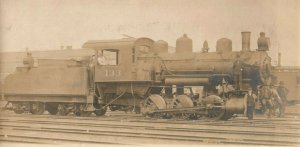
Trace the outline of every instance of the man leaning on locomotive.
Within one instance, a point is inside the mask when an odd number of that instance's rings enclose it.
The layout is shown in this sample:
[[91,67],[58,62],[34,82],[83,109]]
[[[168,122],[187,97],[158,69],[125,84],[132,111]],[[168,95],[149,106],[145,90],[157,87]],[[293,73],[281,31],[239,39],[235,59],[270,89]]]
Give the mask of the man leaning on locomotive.
[[275,115],[276,110],[278,107],[279,111],[279,117],[283,117],[284,116],[286,103],[285,102],[281,97],[279,94],[278,90],[275,85],[261,85],[259,89],[259,96],[262,106],[262,110],[264,110],[264,112],[267,112],[267,116],[270,117],[276,116]]

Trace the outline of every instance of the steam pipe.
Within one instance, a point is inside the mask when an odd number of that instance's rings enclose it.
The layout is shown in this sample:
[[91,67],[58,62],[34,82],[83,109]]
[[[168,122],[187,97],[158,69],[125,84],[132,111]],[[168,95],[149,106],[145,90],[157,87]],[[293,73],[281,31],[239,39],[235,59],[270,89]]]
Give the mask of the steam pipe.
[[251,32],[241,32],[242,36],[242,51],[250,51],[250,38]]

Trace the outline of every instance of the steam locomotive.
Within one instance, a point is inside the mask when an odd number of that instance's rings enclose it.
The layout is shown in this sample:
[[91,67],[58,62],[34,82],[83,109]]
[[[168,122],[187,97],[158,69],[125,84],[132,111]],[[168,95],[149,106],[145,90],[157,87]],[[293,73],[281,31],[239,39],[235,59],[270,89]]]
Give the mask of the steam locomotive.
[[[95,53],[92,57],[79,60],[69,59],[61,60],[39,59],[37,67],[30,68],[24,67],[17,67],[16,72],[10,75],[5,79],[4,86],[4,100],[11,104],[14,112],[19,114],[28,111],[34,114],[43,114],[45,110],[54,115],[58,114],[63,115],[67,115],[72,112],[78,116],[87,116],[94,112],[97,116],[104,115],[109,107],[112,110],[132,110],[147,116],[154,117],[176,117],[193,118],[206,117],[214,119],[227,119],[231,118],[233,114],[243,113],[245,108],[243,98],[245,91],[248,87],[256,88],[259,84],[266,83],[270,77],[271,59],[265,50],[250,51],[250,32],[242,32],[242,51],[232,51],[232,44],[231,40],[224,38],[217,40],[217,52],[207,52],[208,48],[206,44],[202,53],[192,51],[192,40],[185,35],[176,40],[176,48],[175,53],[168,53],[168,43],[164,41],[160,40],[156,42],[149,38],[128,38],[116,40],[90,40],[83,44],[82,48],[93,49]],[[233,78],[232,67],[238,56],[245,65],[242,72],[242,87],[231,91],[229,96],[225,98],[218,95],[216,91],[216,86],[224,81],[232,85],[237,81]],[[198,92],[194,90],[198,88]]]

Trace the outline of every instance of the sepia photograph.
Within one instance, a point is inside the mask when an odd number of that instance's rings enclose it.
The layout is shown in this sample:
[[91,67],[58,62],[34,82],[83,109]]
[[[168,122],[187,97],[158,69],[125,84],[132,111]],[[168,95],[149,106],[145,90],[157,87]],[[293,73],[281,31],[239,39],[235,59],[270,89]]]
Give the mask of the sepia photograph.
[[76,147],[89,146],[294,146],[300,146],[300,0],[295,0],[0,0],[0,146],[6,147],[17,146],[72,146]]

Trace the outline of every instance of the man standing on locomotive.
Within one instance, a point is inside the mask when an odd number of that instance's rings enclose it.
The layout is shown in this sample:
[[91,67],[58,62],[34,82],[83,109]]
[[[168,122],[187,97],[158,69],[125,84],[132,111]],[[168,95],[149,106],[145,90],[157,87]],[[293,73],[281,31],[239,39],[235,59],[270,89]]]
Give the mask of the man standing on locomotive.
[[244,98],[245,102],[246,110],[245,108],[246,112],[245,113],[249,120],[253,120],[254,110],[255,106],[255,102],[257,98],[257,97],[253,92],[251,87],[250,89],[249,87],[248,92],[245,96]]
[[251,81],[250,82],[251,88],[252,86],[253,91],[257,96],[258,94],[258,85],[260,85],[262,83],[259,71],[259,67],[257,62],[254,63],[254,64],[250,66],[251,70],[250,79]]
[[233,65],[233,73],[235,84],[235,89],[237,90],[241,90],[242,88],[242,72],[244,67],[244,63],[240,60],[240,56],[238,55],[237,54],[237,58]]

